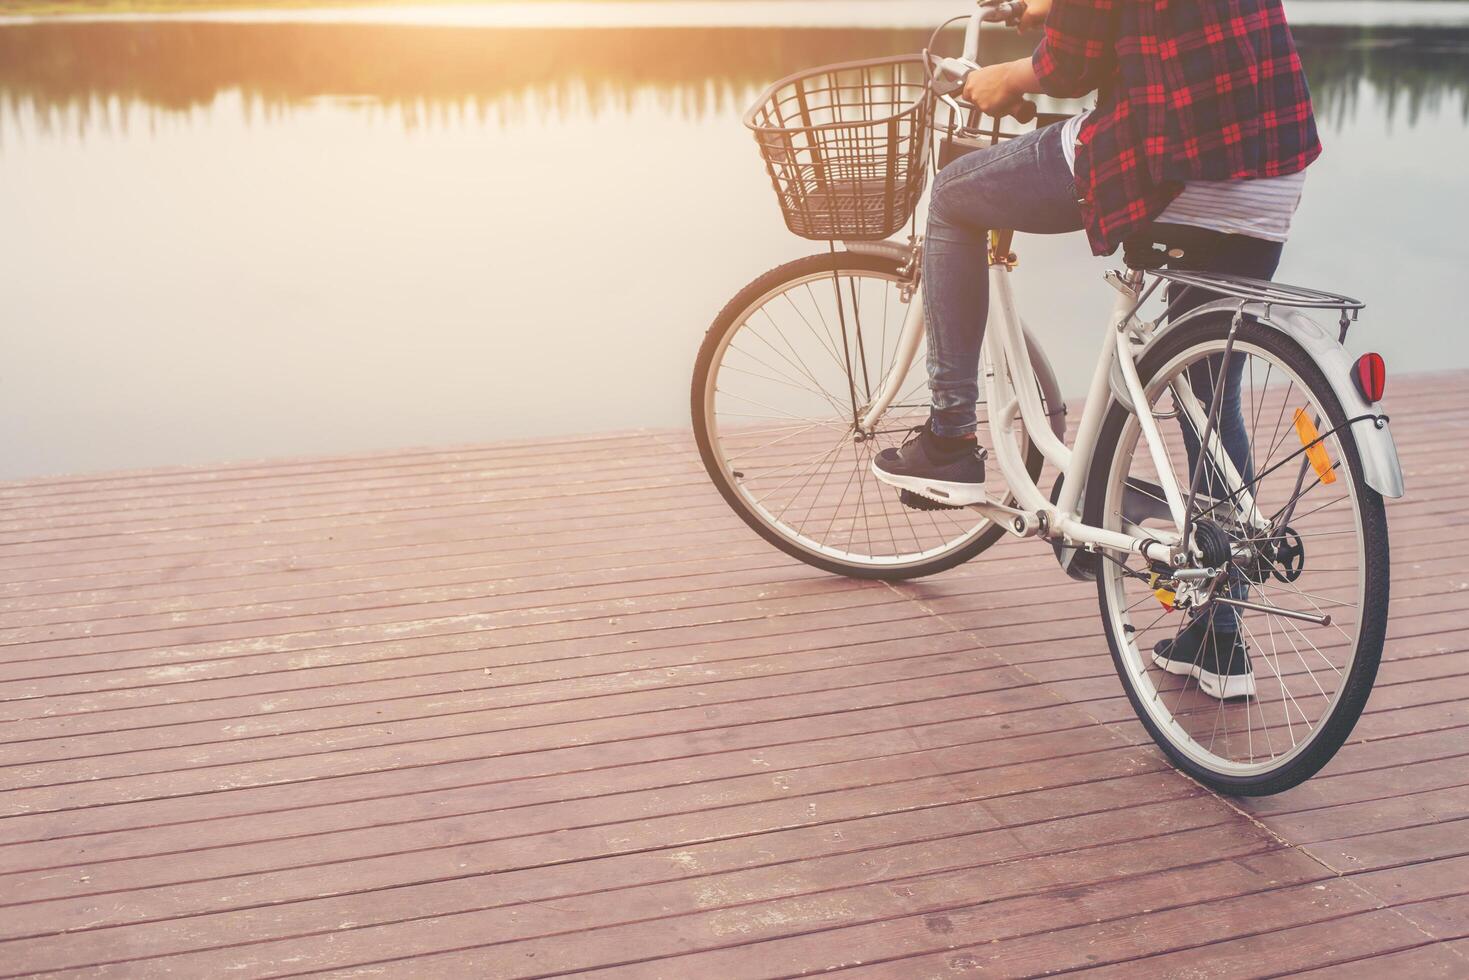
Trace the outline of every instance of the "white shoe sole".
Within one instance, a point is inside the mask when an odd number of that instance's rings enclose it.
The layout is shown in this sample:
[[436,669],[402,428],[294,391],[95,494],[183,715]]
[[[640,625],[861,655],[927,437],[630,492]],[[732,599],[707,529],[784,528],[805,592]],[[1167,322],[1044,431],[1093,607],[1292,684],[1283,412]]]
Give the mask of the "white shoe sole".
[[1154,664],[1170,674],[1195,677],[1199,682],[1199,688],[1206,694],[1217,699],[1223,700],[1246,697],[1252,697],[1257,693],[1253,672],[1239,675],[1221,675],[1202,669],[1199,665],[1174,661],[1153,652],[1152,657]]
[[968,506],[984,502],[988,499],[982,484],[962,483],[932,480],[919,477],[890,474],[880,469],[874,461],[871,465],[872,474],[882,483],[912,492],[936,502],[953,506]]

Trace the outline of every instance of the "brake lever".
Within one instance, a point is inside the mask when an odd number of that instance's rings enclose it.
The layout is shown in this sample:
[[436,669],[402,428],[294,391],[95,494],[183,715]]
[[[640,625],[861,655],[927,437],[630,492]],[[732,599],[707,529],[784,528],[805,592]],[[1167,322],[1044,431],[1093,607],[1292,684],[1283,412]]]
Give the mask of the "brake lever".
[[[997,131],[1002,119],[1010,118],[1021,124],[1032,122],[1036,118],[1035,103],[1026,101],[1014,111],[995,120],[995,130]],[[988,132],[982,128],[968,126],[963,121],[958,121],[954,130],[955,135],[967,138],[995,136],[996,132]],[[970,112],[950,95],[938,96],[949,108],[954,115],[955,120],[963,120]]]
[[934,69],[932,86],[936,96],[945,97],[962,90],[966,78],[971,71],[977,70],[980,66],[966,58],[943,58],[938,61]]

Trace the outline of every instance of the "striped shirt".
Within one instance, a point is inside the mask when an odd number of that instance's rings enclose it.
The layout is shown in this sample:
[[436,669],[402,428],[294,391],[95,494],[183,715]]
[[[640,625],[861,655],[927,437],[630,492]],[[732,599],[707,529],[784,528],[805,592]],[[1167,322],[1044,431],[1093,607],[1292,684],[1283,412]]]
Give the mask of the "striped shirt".
[[[1277,242],[1287,241],[1291,220],[1300,202],[1306,172],[1302,170],[1288,175],[1244,180],[1202,181],[1186,181],[1183,190],[1154,221],[1160,223],[1188,225],[1230,234],[1237,234]],[[1076,138],[1088,111],[1067,120],[1063,125],[1062,144],[1068,166],[1075,171]]]

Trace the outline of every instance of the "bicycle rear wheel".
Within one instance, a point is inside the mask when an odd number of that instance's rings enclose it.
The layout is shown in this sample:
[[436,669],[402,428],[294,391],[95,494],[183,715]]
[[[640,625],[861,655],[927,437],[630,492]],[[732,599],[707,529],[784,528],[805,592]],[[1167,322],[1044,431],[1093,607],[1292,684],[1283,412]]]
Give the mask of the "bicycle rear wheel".
[[[1180,400],[1203,393],[1203,408],[1224,370],[1239,372],[1239,414],[1248,443],[1237,480],[1205,475],[1193,507],[1197,543],[1212,538],[1210,563],[1223,570],[1213,580],[1180,587],[1173,601],[1191,610],[1165,608],[1155,590],[1170,574],[1135,555],[1100,562],[1098,585],[1103,622],[1117,671],[1140,721],[1176,765],[1210,787],[1229,794],[1265,795],[1291,788],[1323,767],[1348,737],[1370,694],[1384,642],[1389,588],[1388,534],[1382,498],[1363,479],[1358,449],[1338,399],[1313,359],[1293,339],[1271,327],[1247,320],[1239,326],[1226,368],[1223,360],[1231,318],[1226,314],[1189,323],[1161,336],[1139,363],[1139,375],[1165,442],[1172,474],[1187,494],[1191,473],[1184,432],[1199,438],[1209,425],[1194,426]],[[1115,530],[1175,527],[1157,490],[1160,481],[1134,413],[1114,402],[1103,428],[1089,478],[1086,522]],[[1176,643],[1193,616],[1243,644],[1224,644],[1192,665],[1155,655],[1158,642]],[[1244,512],[1231,504],[1243,485],[1254,500]],[[1253,609],[1228,605],[1221,598],[1253,603]]]
[[[727,502],[752,529],[784,552],[818,568],[848,576],[897,580],[935,573],[971,559],[1006,532],[972,510],[914,510],[899,502],[897,491],[876,481],[870,469],[874,454],[901,443],[929,415],[924,349],[921,345],[896,400],[870,437],[858,432],[856,421],[892,367],[907,306],[900,261],[888,256],[839,251],[809,256],[773,269],[746,286],[716,318],[703,343],[694,373],[691,396],[694,431],[705,468]],[[1043,463],[1039,450],[1022,445],[1033,478]],[[997,473],[989,490],[999,500],[1008,496]]]

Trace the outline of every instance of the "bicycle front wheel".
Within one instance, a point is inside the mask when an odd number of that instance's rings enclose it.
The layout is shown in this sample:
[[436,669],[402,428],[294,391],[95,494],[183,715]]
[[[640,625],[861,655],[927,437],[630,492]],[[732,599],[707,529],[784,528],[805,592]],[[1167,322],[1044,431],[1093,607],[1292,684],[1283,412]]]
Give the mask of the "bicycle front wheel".
[[[1242,322],[1225,361],[1230,314],[1192,322],[1160,337],[1139,364],[1139,376],[1164,439],[1167,461],[1179,486],[1188,492],[1216,386],[1223,387],[1212,430],[1225,436],[1212,457],[1206,453],[1192,508],[1196,544],[1212,553],[1200,566],[1219,569],[1211,580],[1168,586],[1168,572],[1135,555],[1101,561],[1098,583],[1103,622],[1117,671],[1138,718],[1175,764],[1216,791],[1257,796],[1286,790],[1319,771],[1344,743],[1363,709],[1377,671],[1385,634],[1389,586],[1388,536],[1382,498],[1364,482],[1358,449],[1338,399],[1313,359],[1287,334],[1253,321]],[[1175,526],[1159,495],[1160,480],[1134,412],[1114,402],[1103,428],[1088,482],[1087,523],[1130,533]],[[1194,658],[1177,657],[1203,628],[1213,637]],[[1211,463],[1227,455],[1236,473]]]
[[[848,576],[895,580],[931,574],[969,560],[1004,534],[1004,530],[970,509],[916,510],[901,503],[896,490],[879,482],[871,473],[872,458],[884,448],[899,445],[929,414],[924,345],[906,371],[899,395],[870,436],[855,424],[894,367],[907,306],[901,264],[892,257],[840,251],[810,256],[775,268],[745,287],[722,311],[708,331],[696,364],[691,393],[694,432],[705,467],[726,501],[747,524],[771,544],[813,566]],[[1021,447],[1033,478],[1039,475],[1042,455],[1026,442]],[[1010,497],[997,473],[991,475],[990,494],[1001,501]]]

